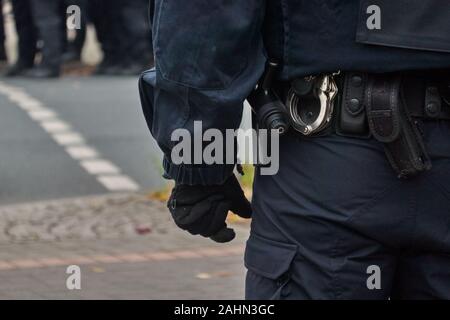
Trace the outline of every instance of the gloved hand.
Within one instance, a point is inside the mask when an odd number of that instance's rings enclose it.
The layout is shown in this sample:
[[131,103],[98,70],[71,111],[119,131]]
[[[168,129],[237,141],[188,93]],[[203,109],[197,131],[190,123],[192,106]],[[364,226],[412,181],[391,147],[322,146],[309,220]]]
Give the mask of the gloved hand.
[[211,238],[214,241],[221,243],[230,242],[236,237],[234,230],[227,227],[226,218],[229,210],[243,218],[250,218],[252,214],[250,202],[246,198],[234,174],[222,185],[208,186],[196,185],[192,186],[186,185],[176,185],[168,202],[168,207],[177,226],[186,231],[194,235],[200,235]]

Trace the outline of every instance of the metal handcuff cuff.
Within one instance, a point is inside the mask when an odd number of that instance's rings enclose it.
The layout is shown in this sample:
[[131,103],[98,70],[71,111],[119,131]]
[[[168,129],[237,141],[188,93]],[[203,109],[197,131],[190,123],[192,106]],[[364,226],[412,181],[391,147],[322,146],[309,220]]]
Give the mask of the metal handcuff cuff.
[[314,76],[298,79],[293,81],[292,86],[288,93],[286,101],[286,106],[291,119],[291,126],[297,131],[306,136],[308,136],[319,133],[328,127],[331,121],[334,110],[334,102],[338,93],[338,88],[334,77],[341,73],[339,72],[333,74]]
[[280,135],[286,134],[290,126],[304,135],[309,135],[316,134],[327,128],[331,121],[334,109],[334,102],[338,92],[338,88],[334,79],[340,72],[332,74],[300,78],[293,81],[291,87],[288,92],[286,101],[282,101],[273,89],[273,83],[279,64],[271,59],[266,65],[266,69],[257,86],[252,92],[247,99],[251,106],[256,117],[256,122],[259,127],[278,131]]

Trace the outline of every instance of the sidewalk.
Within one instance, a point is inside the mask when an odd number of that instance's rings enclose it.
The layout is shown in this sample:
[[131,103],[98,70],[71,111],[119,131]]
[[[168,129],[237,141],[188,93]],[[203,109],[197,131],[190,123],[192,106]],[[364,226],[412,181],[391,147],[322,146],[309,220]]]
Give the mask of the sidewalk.
[[[234,224],[238,235],[236,240],[226,245],[218,245],[207,239],[191,236],[181,231],[174,225],[164,204],[153,200],[143,194],[115,194],[109,195],[4,207],[0,207],[0,299],[243,299],[245,272],[242,259],[245,241],[248,236],[248,224]],[[66,286],[67,277],[66,270],[69,265],[78,265],[81,269],[81,290],[68,290]]]

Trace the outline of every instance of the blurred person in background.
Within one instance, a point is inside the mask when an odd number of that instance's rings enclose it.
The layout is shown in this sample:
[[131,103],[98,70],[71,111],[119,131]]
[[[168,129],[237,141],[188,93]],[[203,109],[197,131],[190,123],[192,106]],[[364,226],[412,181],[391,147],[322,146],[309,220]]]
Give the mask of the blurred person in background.
[[26,73],[26,76],[33,78],[47,78],[56,77],[60,76],[67,35],[66,22],[66,15],[64,14],[69,5],[78,5],[81,9],[83,17],[83,11],[84,0],[72,0],[69,4],[64,0],[31,0],[31,5],[33,16],[40,38],[43,42],[42,53],[42,59],[40,63],[31,70]]
[[[66,24],[63,25],[63,51],[62,62],[65,63],[77,62],[81,62],[81,56],[83,48],[85,43],[86,37],[87,17],[85,17],[89,14],[87,11],[87,0],[81,0],[83,1],[77,0],[79,1],[71,1],[71,3],[78,5],[83,11],[81,15],[81,28],[73,31],[74,35],[70,40],[67,35]],[[71,5],[66,1],[66,6],[61,7],[61,15],[65,20],[67,16],[67,6]]]
[[91,0],[89,3],[89,16],[97,31],[97,37],[101,45],[104,57],[97,69],[95,73],[99,75],[136,75],[149,67],[152,62],[151,36],[147,19],[148,5],[148,0],[136,0],[132,1],[120,0],[109,1],[107,0]]
[[3,2],[0,0],[0,65],[3,65],[7,63],[7,59],[5,45],[5,37],[4,22],[3,9],[2,11],[3,6]]
[[34,78],[41,78],[58,77],[60,74],[63,50],[63,41],[64,20],[61,16],[60,11],[62,1],[58,0],[31,0],[31,5],[33,18],[43,45],[42,50],[42,58],[39,64],[26,73],[26,76]]
[[150,31],[148,20],[148,0],[133,0],[135,1],[120,0],[123,4],[121,9],[123,25],[123,32],[122,37],[124,43],[122,47],[124,51],[122,55],[122,60],[120,72],[124,75],[130,75],[139,74],[146,69],[153,63],[152,59],[153,55],[152,51]]
[[103,58],[101,62],[97,67],[95,74],[100,75],[111,75],[116,74],[121,62],[120,54],[124,51],[122,48],[123,42],[120,36],[123,30],[121,30],[120,15],[120,6],[117,0],[110,1],[104,0],[90,0],[88,3],[88,16],[90,21],[94,26],[96,30],[97,38],[100,43],[103,54]]
[[[86,27],[88,23],[94,24],[103,53],[103,60],[97,68],[95,73],[101,75],[137,75],[152,65],[153,61],[152,43],[149,25],[147,20],[148,6],[147,0],[135,0],[131,1],[121,0],[11,0],[19,40],[18,47],[18,59],[16,63],[5,71],[4,76],[26,76],[32,78],[44,78],[59,77],[63,63],[80,61],[86,35]],[[69,40],[66,23],[67,8],[71,5],[78,5],[81,10],[81,29],[75,31],[74,38]],[[42,54],[35,65],[35,58],[38,48]],[[0,38],[2,33],[0,28]]]
[[5,71],[3,75],[9,77],[22,75],[33,67],[37,50],[37,34],[31,11],[31,5],[30,0],[11,0],[13,12],[18,39],[18,57],[16,62]]

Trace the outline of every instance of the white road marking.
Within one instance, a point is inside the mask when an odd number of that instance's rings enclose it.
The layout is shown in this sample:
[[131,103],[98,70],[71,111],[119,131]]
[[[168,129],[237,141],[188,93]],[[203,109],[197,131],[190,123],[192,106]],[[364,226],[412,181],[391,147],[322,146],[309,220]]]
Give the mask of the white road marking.
[[56,133],[66,132],[69,131],[71,128],[71,126],[65,122],[60,120],[51,120],[49,121],[45,121],[41,123],[41,125],[45,131],[46,130],[49,134]]
[[22,103],[18,106],[22,107],[20,108],[28,112],[39,111],[44,110],[44,109],[41,103],[34,101],[28,101],[30,102]]
[[120,169],[112,163],[109,161],[100,159],[96,159],[94,160],[84,160],[80,162],[81,166],[92,175],[117,174],[121,173],[120,172]]
[[75,146],[67,147],[66,150],[69,155],[73,158],[77,160],[82,160],[96,158],[99,156],[97,151],[94,149],[90,147],[84,145],[82,146]]
[[55,119],[57,116],[58,115],[54,112],[50,110],[46,109],[41,109],[43,110],[32,111],[28,113],[31,118],[36,121],[42,121],[51,119]]
[[13,93],[9,95],[9,99],[13,102],[19,104],[23,102],[27,102],[29,101],[29,97],[23,92],[13,92]]
[[52,135],[53,139],[59,144],[63,146],[76,145],[84,144],[84,139],[80,134],[73,132],[66,132],[64,133],[57,133]]
[[96,176],[98,182],[104,186],[108,191],[135,191],[139,190],[139,185],[131,178],[122,174],[120,169],[110,161],[100,158],[100,153],[94,148],[86,145],[84,137],[79,133],[73,130],[70,124],[60,119],[57,113],[44,105],[39,101],[30,96],[21,88],[5,84],[0,81],[0,93],[4,94],[11,101],[17,106],[28,113],[31,119],[39,123],[44,130],[60,145],[64,147],[65,151],[85,169],[90,174]]
[[27,105],[31,103],[36,103],[37,101],[33,98],[29,97],[26,93],[22,92],[20,93],[16,93],[9,96],[9,99],[13,102],[20,105]]
[[110,190],[114,191],[129,190],[135,190],[135,191],[139,190],[139,186],[132,180],[129,177],[121,175],[116,175],[114,176],[98,176],[97,178],[100,183],[101,183]]

